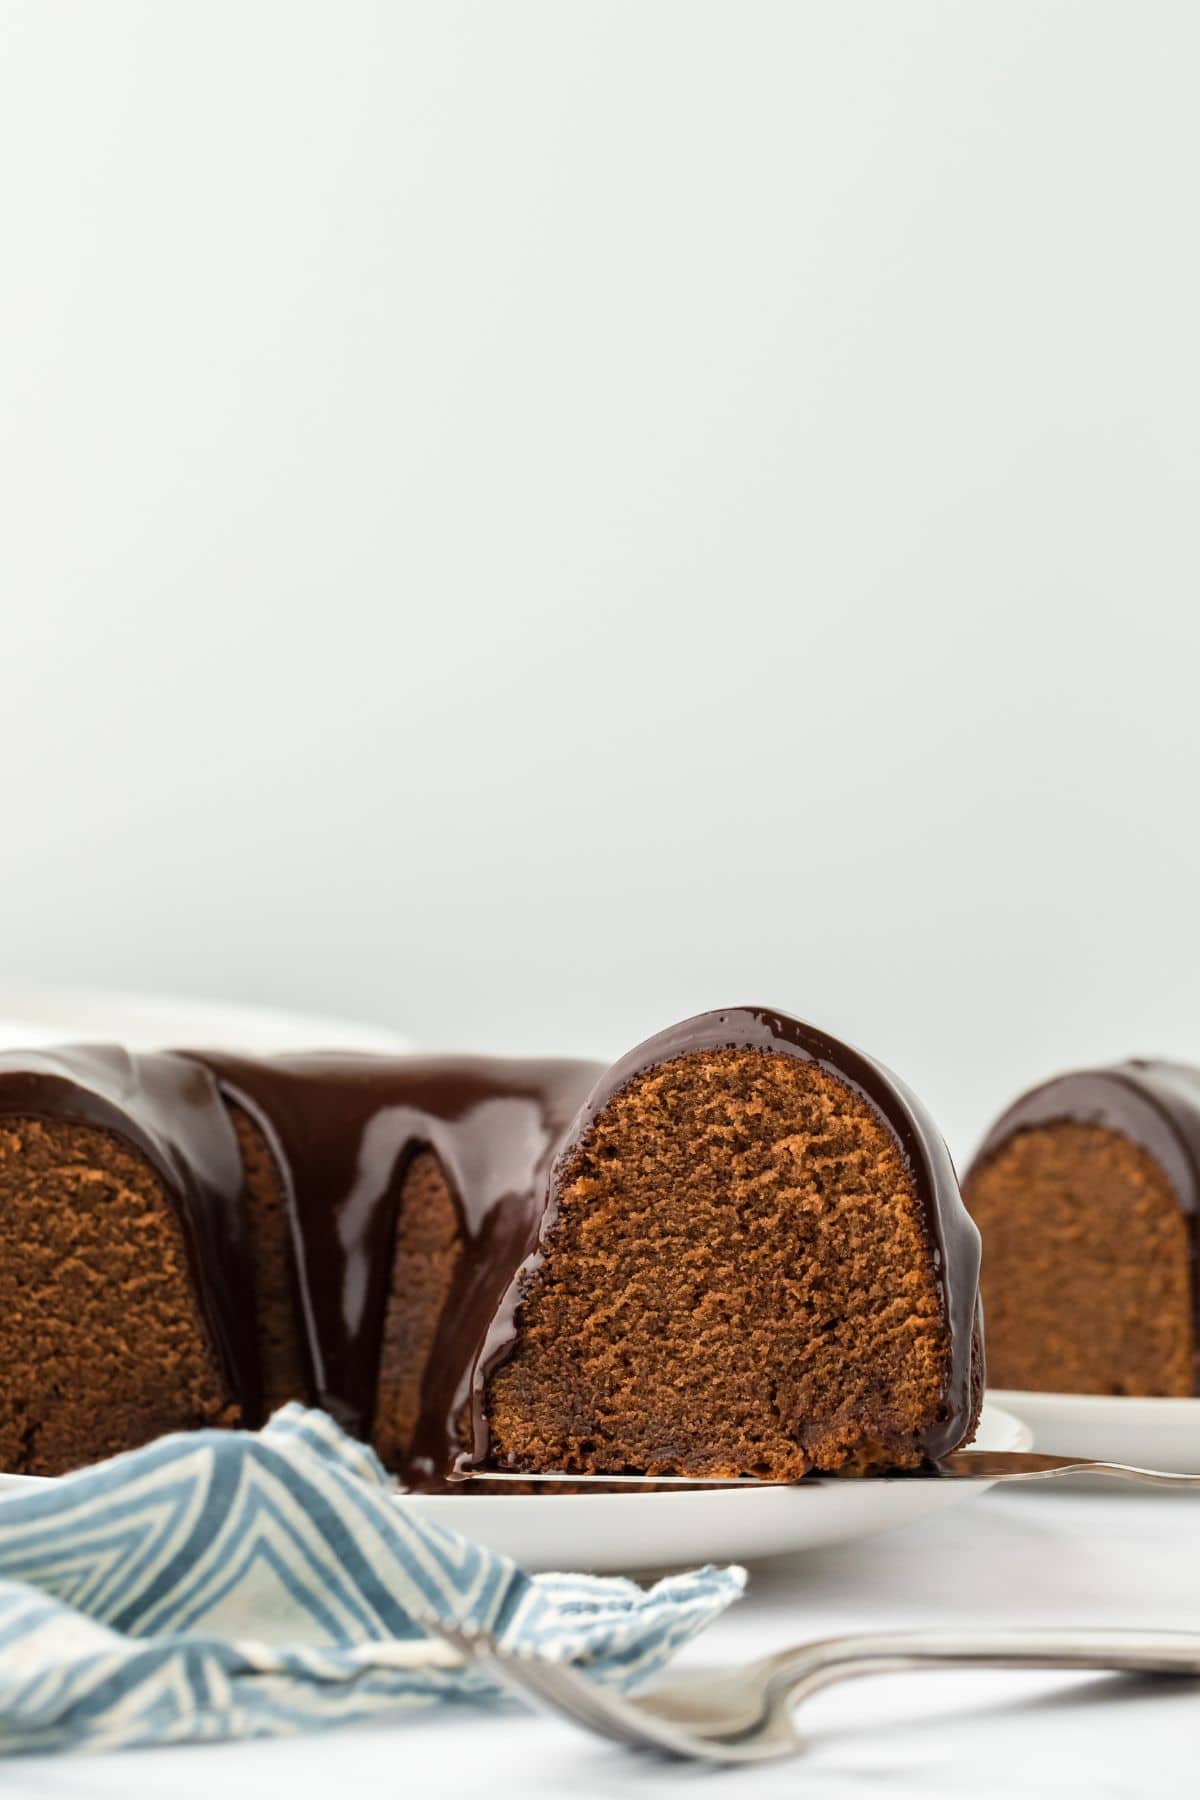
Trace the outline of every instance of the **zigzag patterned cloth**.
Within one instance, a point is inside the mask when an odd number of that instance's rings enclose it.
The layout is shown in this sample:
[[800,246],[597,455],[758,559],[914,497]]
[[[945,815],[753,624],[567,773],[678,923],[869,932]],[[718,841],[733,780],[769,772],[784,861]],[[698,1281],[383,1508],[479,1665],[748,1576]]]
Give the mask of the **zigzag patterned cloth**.
[[598,1678],[628,1686],[654,1671],[742,1592],[743,1571],[709,1568],[666,1579],[647,1592],[630,1581],[565,1575],[530,1578],[506,1558],[412,1515],[396,1504],[389,1479],[371,1451],[345,1436],[327,1415],[291,1404],[258,1433],[203,1432],[173,1436],[41,1488],[0,1499],[0,1752],[105,1749],[191,1740],[281,1735],[384,1715],[446,1698],[496,1698],[496,1690],[421,1632],[419,1618],[485,1627],[506,1644],[584,1666]]

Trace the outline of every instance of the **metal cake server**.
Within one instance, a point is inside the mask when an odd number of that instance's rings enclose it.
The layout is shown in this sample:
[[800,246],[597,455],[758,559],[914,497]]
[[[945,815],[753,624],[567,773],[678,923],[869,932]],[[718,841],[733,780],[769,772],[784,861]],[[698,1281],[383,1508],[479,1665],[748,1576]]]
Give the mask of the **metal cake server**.
[[1200,1674],[1200,1635],[1185,1632],[1108,1629],[989,1630],[918,1630],[836,1637],[771,1655],[741,1667],[706,1670],[675,1677],[646,1696],[631,1698],[603,1686],[573,1667],[503,1648],[487,1635],[430,1622],[427,1628],[504,1687],[595,1734],[636,1748],[680,1758],[742,1764],[796,1756],[805,1747],[793,1721],[793,1709],[821,1688],[859,1676],[933,1668],[1011,1668],[1120,1671],[1194,1677]]
[[807,1477],[798,1484],[751,1477],[719,1478],[626,1474],[537,1474],[484,1470],[466,1473],[461,1479],[473,1486],[520,1482],[527,1485],[586,1485],[601,1488],[692,1488],[803,1487],[817,1481],[852,1480],[856,1482],[909,1482],[919,1480],[975,1480],[989,1483],[1049,1479],[1060,1476],[1097,1475],[1141,1484],[1182,1488],[1200,1488],[1200,1474],[1166,1472],[1081,1457],[1063,1457],[1031,1451],[993,1451],[968,1449],[952,1452],[927,1469],[861,1477]]

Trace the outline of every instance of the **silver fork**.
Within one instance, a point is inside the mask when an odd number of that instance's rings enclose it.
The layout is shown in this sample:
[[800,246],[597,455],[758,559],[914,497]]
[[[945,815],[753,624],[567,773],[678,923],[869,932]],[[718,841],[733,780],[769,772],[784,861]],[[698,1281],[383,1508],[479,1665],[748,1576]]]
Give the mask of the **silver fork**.
[[568,1666],[504,1648],[485,1633],[428,1622],[427,1627],[502,1686],[593,1733],[629,1746],[679,1758],[738,1764],[792,1757],[805,1747],[794,1725],[793,1709],[823,1687],[860,1676],[932,1668],[1011,1668],[1118,1671],[1183,1676],[1200,1676],[1200,1633],[1106,1629],[1053,1629],[1030,1631],[948,1631],[940,1629],[835,1637],[774,1654],[740,1667],[701,1671],[678,1676],[646,1696],[627,1697]]

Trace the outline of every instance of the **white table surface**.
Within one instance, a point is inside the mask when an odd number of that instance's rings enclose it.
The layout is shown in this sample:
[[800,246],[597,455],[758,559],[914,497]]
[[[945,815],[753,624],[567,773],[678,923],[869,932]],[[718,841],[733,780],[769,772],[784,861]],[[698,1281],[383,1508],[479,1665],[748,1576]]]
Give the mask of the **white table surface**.
[[[393,1724],[274,1742],[177,1748],[107,1756],[35,1757],[0,1762],[0,1794],[58,1800],[97,1796],[304,1800],[310,1796],[487,1798],[488,1794],[675,1796],[692,1786],[725,1800],[745,1795],[909,1796],[1085,1796],[1195,1795],[1200,1777],[1200,1685],[1118,1677],[997,1672],[876,1678],[819,1696],[805,1707],[811,1747],[800,1761],[728,1774],[640,1759],[544,1717],[457,1706],[410,1715]],[[748,1597],[685,1653],[688,1664],[745,1658],[810,1637],[856,1629],[936,1623],[950,1625],[1083,1623],[1200,1629],[1200,1495],[1007,1489],[925,1523],[837,1549],[754,1567]]]

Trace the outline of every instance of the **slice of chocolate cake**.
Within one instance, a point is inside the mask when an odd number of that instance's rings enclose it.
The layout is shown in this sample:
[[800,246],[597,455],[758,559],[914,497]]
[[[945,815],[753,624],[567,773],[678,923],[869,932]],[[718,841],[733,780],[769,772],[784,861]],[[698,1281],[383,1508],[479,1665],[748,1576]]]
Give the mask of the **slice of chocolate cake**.
[[511,1284],[472,1372],[471,1441],[457,1461],[516,1469],[798,1478],[811,1469],[853,1471],[914,1466],[971,1438],[981,1405],[982,1367],[977,1307],[978,1237],[965,1212],[946,1147],[915,1098],[879,1065],[813,1028],[781,1015],[748,1008],[703,1015],[650,1040],[604,1075],[558,1151],[538,1244]]
[[112,1047],[0,1055],[0,1469],[50,1475],[137,1445],[171,1429],[258,1422],[258,1381],[241,1201],[242,1171],[236,1138],[213,1081],[203,1069],[171,1055],[133,1056]]
[[1200,1071],[1172,1063],[1136,1060],[1113,1067],[1073,1072],[1039,1086],[1021,1098],[992,1126],[963,1183],[967,1202],[984,1238],[983,1282],[990,1376],[995,1386],[1076,1393],[1188,1396],[1196,1389],[1197,1301],[1195,1238],[1200,1176]]

